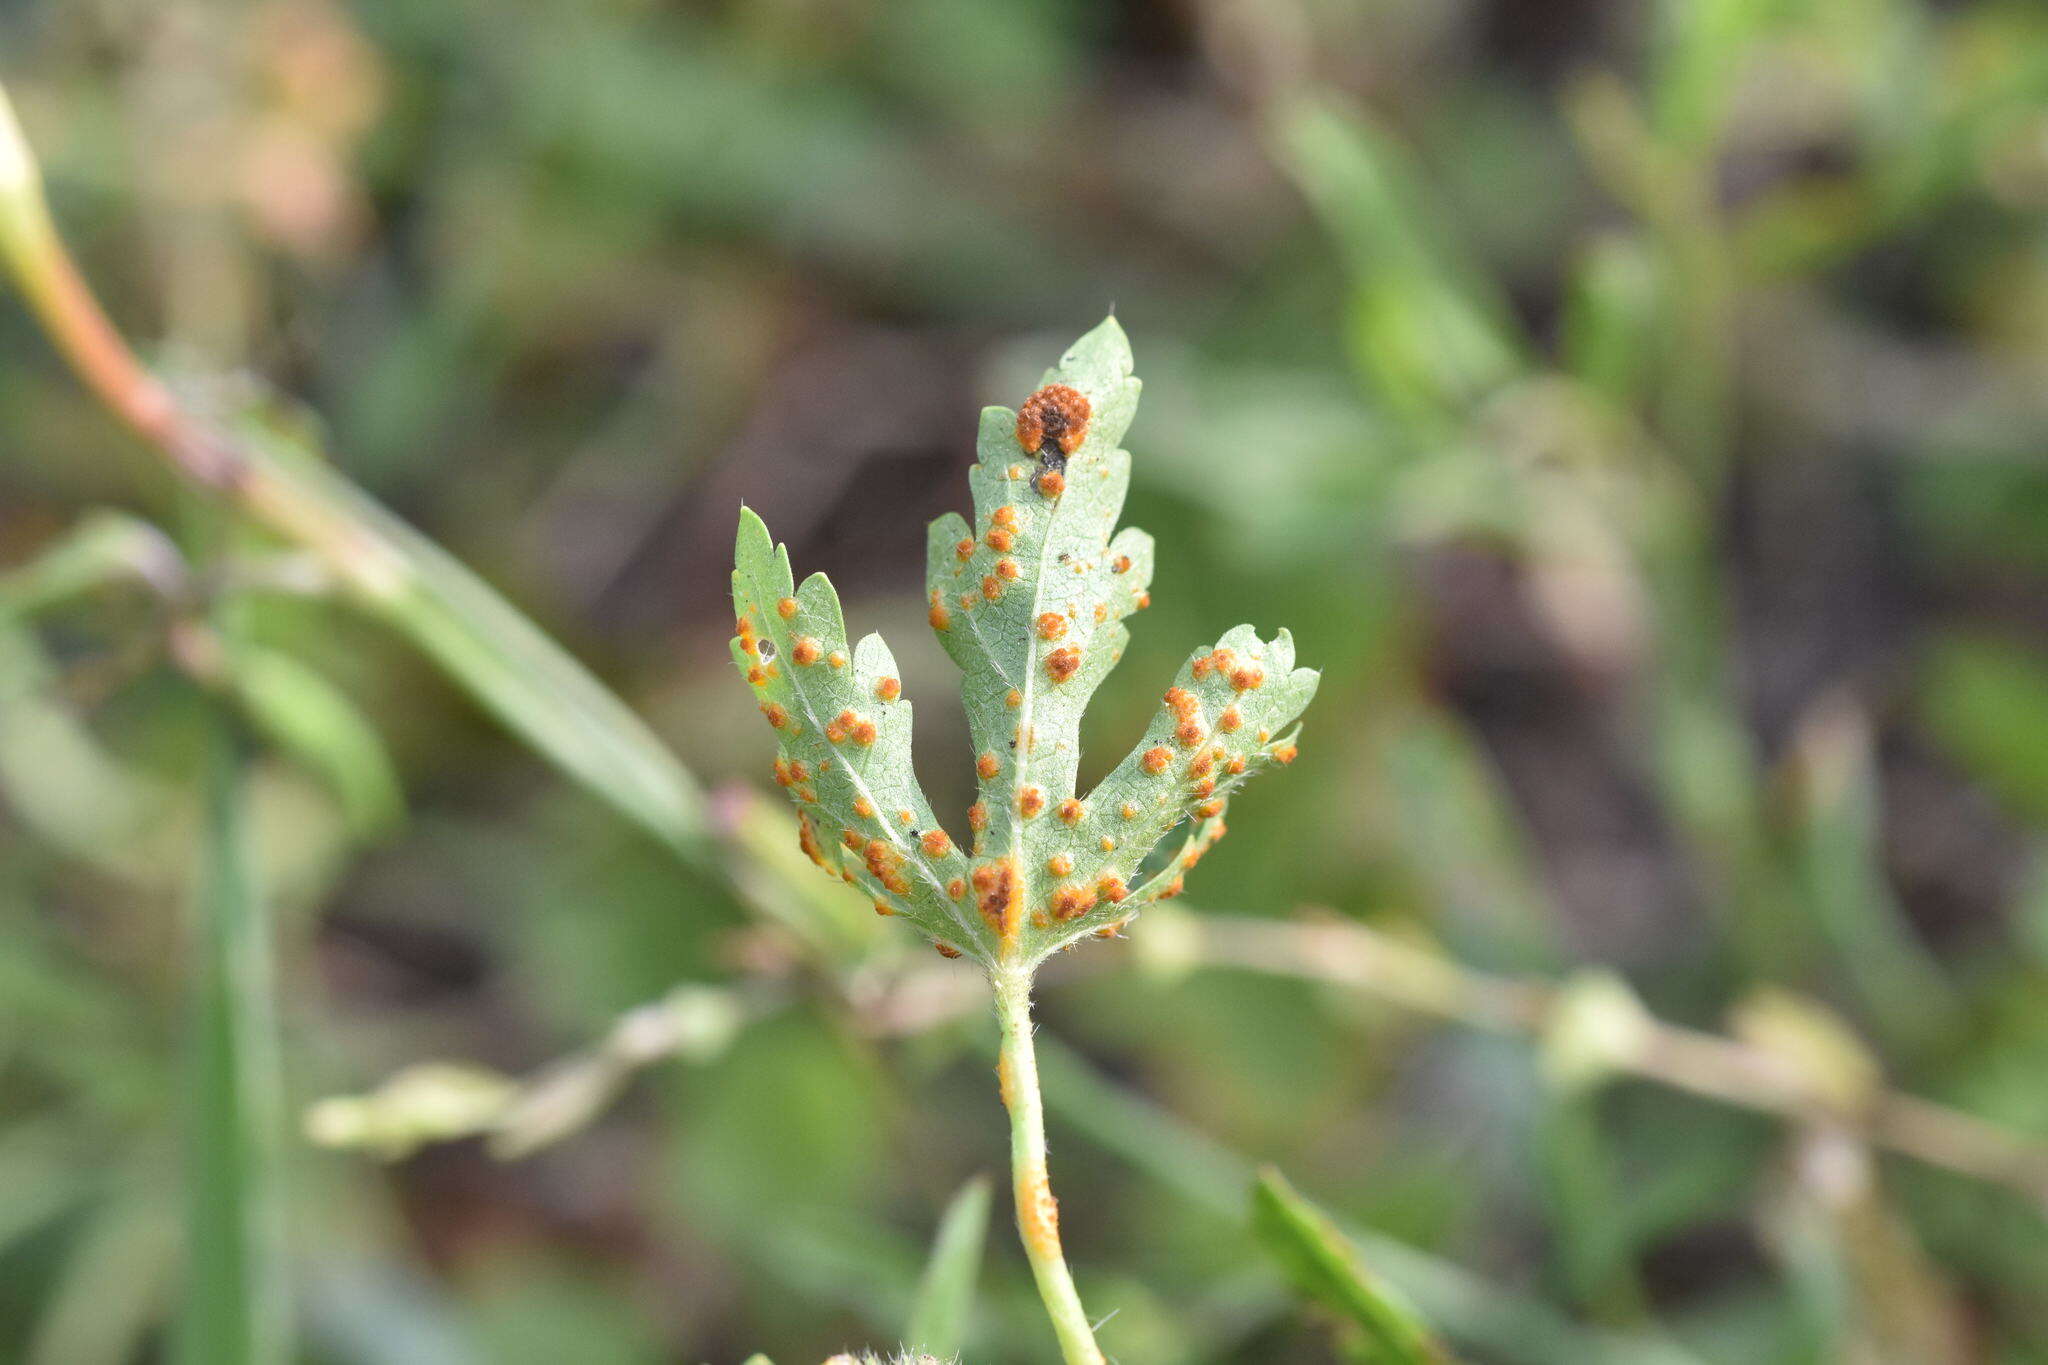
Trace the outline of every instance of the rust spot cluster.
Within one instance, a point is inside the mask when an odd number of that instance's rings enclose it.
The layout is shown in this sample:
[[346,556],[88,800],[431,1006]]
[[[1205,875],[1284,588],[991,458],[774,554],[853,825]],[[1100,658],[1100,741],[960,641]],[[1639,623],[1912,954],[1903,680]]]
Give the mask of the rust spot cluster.
[[1067,632],[1067,622],[1066,617],[1057,612],[1045,612],[1036,618],[1036,628],[1041,638],[1048,641],[1058,640]]
[[1156,775],[1164,773],[1171,764],[1172,752],[1163,746],[1154,746],[1143,754],[1141,764],[1145,771]]
[[1039,456],[1049,444],[1063,456],[1070,456],[1079,448],[1086,436],[1093,408],[1086,396],[1068,385],[1052,383],[1031,394],[1019,410],[1016,431],[1018,443],[1028,453]]
[[825,736],[834,745],[850,741],[862,747],[871,746],[879,735],[875,723],[850,709],[846,709],[826,725]]
[[798,639],[793,647],[792,656],[798,666],[809,666],[816,663],[823,655],[822,647],[816,639],[806,636]]
[[1069,680],[1080,668],[1082,656],[1080,650],[1073,646],[1063,646],[1049,652],[1044,661],[1045,670],[1052,681],[1056,684]]
[[1017,802],[1019,813],[1026,819],[1034,818],[1044,810],[1046,805],[1046,797],[1042,790],[1034,786],[1026,786],[1018,793]]
[[869,872],[890,891],[900,895],[907,894],[909,887],[900,870],[905,859],[903,854],[887,841],[878,838],[867,841],[862,851],[864,864]]
[[922,848],[927,856],[934,859],[944,857],[952,851],[952,840],[943,830],[935,829],[924,833],[920,840]]
[[893,677],[881,677],[875,685],[875,694],[881,702],[892,702],[900,697],[902,690],[900,680]]

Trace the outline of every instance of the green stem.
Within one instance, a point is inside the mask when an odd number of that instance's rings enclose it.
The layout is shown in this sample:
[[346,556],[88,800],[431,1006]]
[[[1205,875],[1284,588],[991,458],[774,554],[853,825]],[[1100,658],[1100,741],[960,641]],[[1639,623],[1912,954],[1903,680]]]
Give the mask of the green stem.
[[259,896],[248,819],[247,758],[232,716],[219,716],[195,902],[193,958],[194,1002],[188,1170],[188,1271],[176,1359],[189,1365],[276,1365],[288,1358],[289,1302],[283,1274],[284,1253],[276,1167],[282,1110],[269,923]]
[[1062,1252],[1058,1228],[1057,1203],[1050,1190],[1047,1171],[1044,1117],[1030,1014],[1031,972],[1027,969],[1000,969],[991,975],[1001,1033],[998,1069],[1002,1097],[1011,1117],[1013,1180],[1019,1231],[1042,1299],[1050,1317],[1067,1365],[1105,1365]]

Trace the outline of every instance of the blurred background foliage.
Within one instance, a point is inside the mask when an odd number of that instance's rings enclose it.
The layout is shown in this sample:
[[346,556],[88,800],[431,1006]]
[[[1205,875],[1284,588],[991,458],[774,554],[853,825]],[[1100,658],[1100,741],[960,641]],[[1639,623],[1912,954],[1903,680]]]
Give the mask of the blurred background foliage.
[[[215,1291],[277,1279],[306,1361],[375,1363],[809,1360],[904,1333],[935,1226],[957,1190],[1005,1162],[987,1026],[967,967],[927,961],[809,874],[765,788],[769,745],[725,660],[730,526],[743,496],[897,648],[939,808],[963,809],[972,781],[952,676],[920,620],[924,521],[961,502],[978,406],[1019,399],[1045,360],[1114,304],[1146,377],[1130,520],[1160,537],[1156,601],[1088,723],[1092,754],[1120,753],[1188,646],[1242,620],[1290,627],[1325,677],[1300,764],[1248,796],[1192,886],[1198,906],[1077,954],[1044,987],[1054,1172],[1082,1292],[1126,1362],[1361,1359],[1252,1228],[1254,1167],[1284,1167],[1470,1360],[1771,1362],[2048,1360],[2048,240],[2048,11],[2020,0],[732,0],[240,0],[16,0],[0,6],[0,60],[71,242],[117,318],[192,395],[347,501],[308,447],[475,569],[628,699],[683,771],[403,528],[429,588],[365,614],[294,550],[204,511],[68,378],[22,308],[0,310],[0,1359],[54,1365],[199,1359]],[[229,1000],[252,926],[274,940],[281,1107],[339,1152],[285,1133],[276,1253],[251,1273],[208,1257],[249,1229],[208,1228],[205,1161],[253,1136],[209,1129],[273,1035]],[[996,1236],[966,1332],[970,1361],[1046,1358],[1021,1254]],[[1341,954],[1275,969],[1268,938],[1202,938],[1201,908],[1286,920],[1304,906],[1390,950],[1346,978]],[[411,1103],[321,1106],[402,1073]],[[1650,1013],[1736,1042],[1648,1032]]]

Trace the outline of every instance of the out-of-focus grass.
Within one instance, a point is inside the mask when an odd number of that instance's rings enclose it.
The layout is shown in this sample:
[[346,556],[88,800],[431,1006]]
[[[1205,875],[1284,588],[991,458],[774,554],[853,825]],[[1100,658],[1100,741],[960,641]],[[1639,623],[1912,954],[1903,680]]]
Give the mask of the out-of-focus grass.
[[[708,783],[761,783],[767,749],[724,665],[723,550],[743,495],[897,641],[915,638],[923,520],[957,501],[978,401],[1011,401],[1055,338],[1116,304],[1148,374],[1131,519],[1161,532],[1160,586],[1086,738],[1120,752],[1189,637],[1286,619],[1326,676],[1296,771],[1247,798],[1194,886],[1202,902],[1274,914],[1323,903],[1497,971],[1609,965],[1663,1015],[1712,1027],[1765,987],[1830,1005],[1897,1086],[2048,1136],[2041,753],[2048,744],[2048,326],[2048,31],[2034,7],[1995,0],[1591,5],[618,4],[595,9],[269,0],[251,7],[35,3],[0,16],[0,64],[45,155],[59,212],[121,321],[192,371],[255,367],[324,413],[336,460],[595,666]],[[307,592],[247,597],[248,705],[274,722],[248,788],[279,964],[291,1098],[361,1090],[421,1057],[458,1056],[517,1073],[607,1034],[615,1015],[684,981],[762,983],[793,1003],[690,1067],[664,1071],[589,1133],[511,1167],[466,1146],[425,1151],[386,1173],[293,1146],[285,1190],[310,1359],[807,1360],[902,1333],[940,1209],[969,1176],[1000,1165],[1000,1117],[964,1024],[881,1043],[862,1024],[881,998],[812,991],[814,972],[883,970],[890,941],[764,857],[777,821],[717,797],[742,880],[692,867],[549,774],[404,643]],[[1425,1248],[1582,1326],[1731,1361],[2005,1357],[2047,1350],[2048,1229],[2012,1194],[1636,1082],[1578,1091],[1548,1081],[1517,1042],[1422,1026],[1344,993],[1214,973],[1135,976],[1121,962],[1050,988],[1046,1028],[1177,1125],[1135,1154],[1055,1107],[1052,1137],[1076,1270],[1124,1359],[1323,1359],[1246,1229],[1241,1155],[1280,1166],[1373,1248]],[[179,503],[63,377],[14,308],[0,309],[0,564],[47,566],[0,599],[0,1353],[133,1360],[181,1299],[174,1150],[189,943],[178,925],[214,711],[194,693],[153,551],[123,530],[103,575],[38,560],[87,509],[114,503],[183,535]],[[967,1358],[1026,1359],[1035,1336],[1023,1265],[995,1238]],[[544,702],[581,777],[636,792],[657,828],[674,802]],[[921,746],[965,773],[956,715],[928,704]],[[939,694],[937,652],[904,653],[914,691]]]

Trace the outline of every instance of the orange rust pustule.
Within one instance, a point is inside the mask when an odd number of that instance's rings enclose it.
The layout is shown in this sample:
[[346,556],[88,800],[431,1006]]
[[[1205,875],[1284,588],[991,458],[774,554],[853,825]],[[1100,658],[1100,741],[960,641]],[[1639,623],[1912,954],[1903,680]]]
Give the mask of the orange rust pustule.
[[1036,1256],[1042,1260],[1056,1260],[1063,1256],[1060,1241],[1057,1201],[1051,1192],[1046,1174],[1042,1168],[1033,1167],[1019,1173],[1015,1182],[1014,1191],[1020,1235]]
[[760,707],[762,713],[772,727],[779,730],[786,726],[788,720],[787,711],[778,703],[767,703]]
[[1062,496],[1065,490],[1066,483],[1064,474],[1057,470],[1045,470],[1036,477],[1035,486],[1040,494],[1049,499],[1056,499]]
[[1172,760],[1172,752],[1162,746],[1155,746],[1144,753],[1141,766],[1148,772],[1156,775],[1165,772]]
[[950,612],[939,600],[939,595],[935,592],[931,595],[927,621],[935,631],[944,632],[950,628]]
[[878,680],[875,686],[875,694],[880,701],[891,702],[899,698],[902,690],[900,680],[893,677],[883,677]]
[[986,922],[1007,943],[1014,941],[1020,927],[1020,880],[1015,859],[1007,857],[978,867],[972,872],[972,882],[977,898],[977,907]]
[[1055,894],[1051,907],[1054,917],[1061,921],[1069,921],[1085,914],[1097,904],[1098,894],[1095,889],[1086,887],[1063,887]]
[[924,833],[921,838],[921,844],[927,856],[933,858],[945,857],[952,849],[951,838],[942,830],[933,829]]
[[799,844],[801,849],[812,862],[822,869],[829,868],[822,849],[817,839],[815,829],[807,815],[799,814]]
[[1000,761],[993,752],[985,752],[977,758],[976,765],[977,774],[984,779],[994,779],[1000,771]]
[[1051,651],[1045,658],[1045,670],[1054,683],[1063,683],[1075,675],[1081,664],[1081,651],[1073,646],[1064,646]]
[[1128,887],[1122,878],[1114,874],[1106,874],[1097,882],[1097,890],[1103,900],[1113,903],[1122,901],[1128,894]]
[[1071,858],[1064,854],[1054,854],[1047,860],[1047,872],[1056,877],[1065,877],[1073,872],[1073,864]]
[[1036,618],[1036,628],[1041,638],[1050,641],[1058,639],[1066,633],[1068,620],[1059,612],[1044,612]]
[[986,829],[989,822],[988,812],[984,803],[977,802],[970,806],[968,816],[970,828],[977,833]]
[[1085,395],[1068,385],[1052,384],[1042,388],[1030,396],[1019,410],[1016,432],[1018,443],[1028,454],[1039,455],[1049,443],[1063,455],[1072,455],[1085,439],[1092,414],[1092,405]]
[[1298,747],[1289,743],[1272,749],[1272,756],[1275,761],[1283,765],[1291,764],[1298,755]]
[[778,600],[776,607],[778,614],[785,620],[792,619],[798,611],[798,602],[793,598],[785,597]]
[[1000,554],[1007,554],[1014,547],[1014,534],[1008,529],[999,525],[992,525],[985,537],[985,542],[989,548]]
[[962,956],[961,950],[943,942],[934,941],[933,948],[942,956],[949,959],[956,959]]
[[1081,819],[1084,813],[1083,804],[1077,799],[1069,797],[1061,801],[1056,814],[1062,823],[1071,827]]
[[795,643],[792,653],[795,662],[801,666],[808,666],[817,662],[824,652],[818,641],[810,637],[801,637]]
[[1017,804],[1020,814],[1027,819],[1034,818],[1045,809],[1046,799],[1042,790],[1034,786],[1025,786],[1017,797]]

